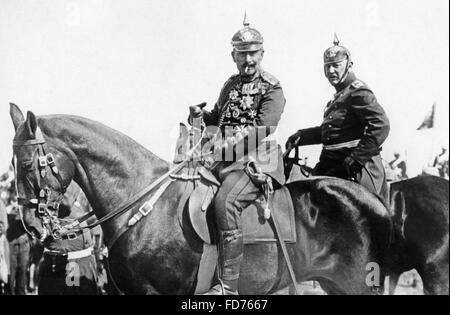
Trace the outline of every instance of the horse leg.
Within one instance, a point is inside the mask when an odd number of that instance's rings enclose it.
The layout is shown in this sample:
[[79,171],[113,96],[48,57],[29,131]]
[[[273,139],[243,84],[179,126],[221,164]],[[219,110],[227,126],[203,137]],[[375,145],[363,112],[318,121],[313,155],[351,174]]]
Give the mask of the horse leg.
[[329,295],[344,295],[345,293],[345,291],[339,287],[339,285],[331,280],[323,278],[321,278],[317,280],[319,282],[322,289]]
[[429,295],[449,295],[449,275],[448,260],[446,264],[429,264],[422,268],[418,268],[418,271],[422,279],[423,283],[424,294]]
[[389,285],[388,290],[388,294],[390,295],[394,295],[395,293],[396,287],[397,287],[400,276],[400,274],[396,274],[389,274],[386,278],[385,280],[388,284]]
[[[316,237],[306,228],[302,222],[297,222],[297,242],[295,252],[295,269],[298,282],[317,279],[324,290],[329,294],[369,294],[373,293],[371,287],[366,284],[367,269],[367,262],[369,262],[370,252],[369,248],[356,243],[352,245],[348,244],[346,248],[336,251],[333,248],[333,238],[328,238]],[[351,247],[351,252],[348,251]]]

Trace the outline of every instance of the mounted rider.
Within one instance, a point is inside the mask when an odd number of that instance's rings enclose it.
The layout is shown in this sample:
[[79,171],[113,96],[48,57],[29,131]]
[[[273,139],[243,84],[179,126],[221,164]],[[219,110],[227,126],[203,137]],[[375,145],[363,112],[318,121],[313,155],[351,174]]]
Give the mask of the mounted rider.
[[[274,185],[284,185],[284,176],[281,147],[271,137],[277,126],[285,105],[285,98],[279,81],[260,67],[264,55],[263,38],[258,30],[250,27],[245,16],[243,26],[232,38],[232,58],[240,73],[230,77],[223,86],[219,98],[212,111],[203,110],[204,104],[190,107],[189,121],[195,126],[201,124],[214,135],[211,140],[215,155],[206,157],[205,162],[216,176],[221,180],[222,184],[215,198],[214,206],[219,234],[219,274],[220,284],[212,288],[207,294],[237,294],[240,268],[243,257],[243,235],[241,223],[241,212],[260,196],[261,186],[268,178],[273,179]],[[250,177],[245,169],[249,162],[260,171],[259,176]]]
[[330,83],[336,90],[333,99],[329,101],[325,109],[322,124],[316,127],[299,130],[289,138],[286,144],[287,148],[306,145],[323,144],[323,149],[320,156],[320,160],[312,172],[313,175],[332,176],[352,180],[364,186],[370,191],[379,195],[387,200],[387,188],[385,172],[380,154],[382,145],[388,136],[390,128],[389,121],[383,109],[378,102],[371,89],[363,82],[357,78],[353,72],[353,63],[349,49],[339,45],[339,41],[335,34],[334,45],[326,50],[323,57],[324,61],[324,73]]

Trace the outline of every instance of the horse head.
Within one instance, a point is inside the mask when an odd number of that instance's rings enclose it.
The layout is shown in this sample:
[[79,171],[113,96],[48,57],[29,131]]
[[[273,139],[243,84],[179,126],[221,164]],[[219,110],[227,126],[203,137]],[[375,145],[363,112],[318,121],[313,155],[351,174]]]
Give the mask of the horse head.
[[73,178],[74,172],[74,164],[69,157],[56,147],[55,143],[45,138],[39,126],[39,121],[33,113],[28,110],[26,120],[19,107],[14,104],[10,104],[10,114],[16,131],[13,142],[13,163],[15,171],[16,187],[19,205],[21,206],[21,216],[25,229],[32,235],[42,242],[55,233],[59,227],[57,218],[59,206],[63,199],[66,190]]

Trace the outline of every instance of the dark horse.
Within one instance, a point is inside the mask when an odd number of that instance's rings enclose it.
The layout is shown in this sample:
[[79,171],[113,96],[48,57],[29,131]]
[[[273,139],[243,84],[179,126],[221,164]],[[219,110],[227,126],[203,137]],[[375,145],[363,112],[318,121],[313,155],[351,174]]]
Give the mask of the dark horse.
[[398,278],[401,273],[415,268],[422,278],[425,294],[449,294],[449,180],[434,176],[420,176],[414,178],[397,182],[391,184],[391,206],[395,228],[395,238],[391,247],[390,260],[392,283],[396,283]]
[[[391,223],[389,212],[379,199],[357,184],[339,179],[322,177],[288,184],[294,206],[298,242],[287,247],[298,281],[317,279],[328,294],[369,294],[376,291],[368,280],[368,263],[377,262],[383,271],[385,254],[389,246]],[[27,141],[41,137],[45,139],[48,151],[52,152],[65,185],[75,179],[85,193],[97,217],[101,218],[111,212],[116,207],[131,198],[169,169],[169,164],[157,157],[128,137],[99,123],[84,118],[62,115],[46,116],[37,118],[29,111],[26,120],[18,107],[11,104],[11,116],[16,130],[14,150],[18,183],[18,192],[21,198],[35,198],[37,192],[32,189],[41,183],[38,167],[37,146]],[[156,202],[154,210],[140,222],[125,232],[110,249],[110,266],[114,281],[123,292],[129,294],[194,294],[201,253],[201,243],[187,234],[180,226],[176,208],[183,193],[184,181],[174,181]],[[246,245],[239,287],[240,294],[269,294],[289,285],[288,271],[278,244]],[[103,223],[106,244],[118,230],[123,228],[142,202],[138,202],[130,212]],[[33,208],[24,209],[24,218],[28,227],[39,237],[43,231],[43,225],[36,216]],[[44,183],[56,194],[61,191],[60,182],[49,171]],[[25,141],[30,145],[16,145]]]

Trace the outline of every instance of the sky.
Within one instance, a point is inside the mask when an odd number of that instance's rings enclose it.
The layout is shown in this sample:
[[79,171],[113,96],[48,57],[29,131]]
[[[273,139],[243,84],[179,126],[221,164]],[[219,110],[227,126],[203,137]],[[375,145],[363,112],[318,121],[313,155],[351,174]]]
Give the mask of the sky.
[[[448,147],[449,115],[449,2],[445,0],[320,0],[225,0],[163,0],[0,0],[0,172],[7,169],[11,159],[13,128],[9,114],[9,102],[16,103],[24,112],[31,110],[37,115],[52,114],[74,114],[99,121],[128,135],[164,159],[171,161],[179,122],[186,122],[188,106],[206,101],[211,109],[225,80],[237,71],[230,55],[232,35],[241,27],[245,10],[251,25],[262,33],[265,41],[264,69],[280,80],[287,102],[278,130],[278,139],[283,145],[288,136],[298,129],[320,125],[325,104],[335,93],[323,75],[322,54],[331,45],[334,32],[352,53],[356,75],[369,85],[386,111],[391,123],[391,132],[384,146],[383,157],[390,161],[395,150],[405,154],[417,173],[424,162],[432,157],[442,144]],[[435,126],[432,130],[416,131],[435,101],[437,105]],[[301,148],[301,153],[315,162],[320,151],[320,146]]]

